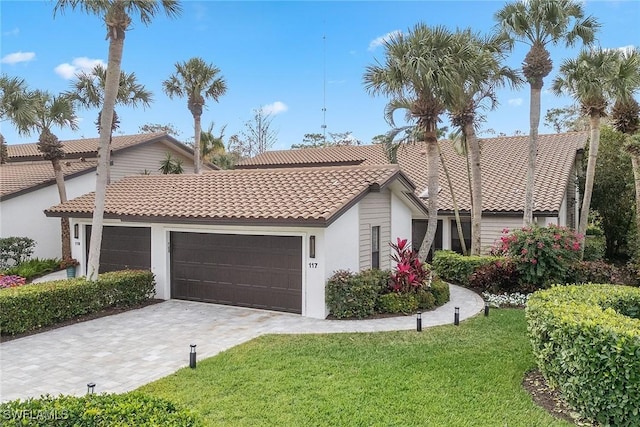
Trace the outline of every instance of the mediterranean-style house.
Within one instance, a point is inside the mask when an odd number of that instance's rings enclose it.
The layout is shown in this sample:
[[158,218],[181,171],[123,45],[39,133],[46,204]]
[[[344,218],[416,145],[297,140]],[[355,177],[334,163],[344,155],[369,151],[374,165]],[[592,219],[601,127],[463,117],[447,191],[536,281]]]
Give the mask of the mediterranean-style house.
[[[199,175],[129,176],[107,187],[101,263],[101,271],[128,268],[148,268],[155,274],[157,298],[175,298],[292,312],[323,319],[328,313],[325,303],[325,282],[337,270],[360,270],[370,268],[390,268],[391,242],[399,238],[421,242],[426,229],[427,169],[424,147],[417,143],[398,150],[398,165],[389,164],[380,145],[331,147],[268,152],[244,161],[234,171],[211,171]],[[521,227],[528,137],[505,137],[481,140],[484,206],[481,244],[486,251],[505,228]],[[540,135],[534,216],[539,224],[575,225],[577,217],[576,163],[587,140],[587,133]],[[69,217],[73,225],[73,254],[81,263],[80,274],[86,267],[94,195],[90,193],[46,209],[46,215],[52,218]],[[450,141],[443,141],[441,145],[458,205],[462,213],[465,238],[469,238],[470,197],[465,157],[456,155]],[[458,249],[460,245],[453,221],[453,198],[442,173],[436,248]]]
[[[36,241],[34,256],[41,258],[53,258],[61,256],[60,230],[60,221],[44,216],[43,210],[60,202],[52,169],[51,162],[43,160],[36,143],[23,144],[7,145],[8,163],[0,165],[0,237],[30,237]],[[193,169],[193,150],[165,133],[151,133],[135,135],[114,136],[111,145],[111,159],[110,178],[113,183],[128,175],[151,174],[158,174],[160,163],[168,153],[175,159],[182,161],[183,168],[188,171]],[[61,162],[64,175],[67,197],[71,199],[94,190],[98,138],[83,139],[62,141],[65,157]],[[210,165],[206,165],[207,170],[214,167]]]

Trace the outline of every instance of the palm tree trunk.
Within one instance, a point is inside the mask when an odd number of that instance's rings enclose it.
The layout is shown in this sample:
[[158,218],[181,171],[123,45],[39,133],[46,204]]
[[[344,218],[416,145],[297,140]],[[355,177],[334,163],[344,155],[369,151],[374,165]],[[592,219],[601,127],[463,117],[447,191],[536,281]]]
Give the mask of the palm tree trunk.
[[[594,113],[589,117],[590,127],[590,135],[589,154],[585,179],[585,186],[582,205],[580,214],[580,218],[578,231],[583,237],[585,235],[588,223],[588,218],[595,174],[595,170],[599,146],[600,130],[600,117],[599,113]],[[584,243],[582,246],[584,251]]]
[[429,212],[428,217],[428,224],[425,236],[419,250],[418,256],[420,260],[424,262],[427,258],[434,241],[437,228],[438,202],[438,183],[439,165],[437,139],[434,131],[427,133],[427,142],[426,146],[427,150],[428,170],[428,190],[429,194],[428,207]]
[[[63,217],[61,220],[61,250],[62,258],[65,259],[71,258],[70,225],[69,218]],[[53,159],[51,160],[55,178],[60,200],[61,203],[67,202],[67,198],[64,178],[59,159]]]
[[525,226],[530,225],[533,221],[534,190],[536,169],[537,143],[541,104],[541,88],[532,87],[530,93],[530,128],[529,141],[528,160],[527,179],[525,193],[525,200],[523,222]]
[[[125,31],[117,31],[116,35],[110,37],[107,72],[105,82],[105,91],[100,126],[100,137],[98,147],[98,163],[96,173],[96,183],[95,200],[90,241],[90,247],[86,275],[88,280],[96,281],[98,277],[103,226],[106,190],[109,164],[109,146],[115,103],[119,87],[120,71],[125,35]],[[116,2],[113,7],[124,7],[124,3]],[[120,13],[125,13],[123,9]]]
[[454,215],[456,220],[457,230],[458,235],[461,245],[463,255],[467,255],[467,250],[466,243],[463,232],[459,214],[459,210],[457,202],[452,184],[449,173],[440,148],[440,146],[438,143],[438,152],[443,169],[447,182],[452,199],[454,210]]
[[636,153],[631,153],[631,158],[634,177],[635,188],[636,210],[635,220],[636,224],[636,235],[640,235],[640,156]]
[[464,129],[471,159],[471,183],[473,189],[472,194],[472,205],[471,232],[472,238],[471,251],[471,255],[480,255],[481,245],[482,200],[482,184],[480,158],[480,151],[479,142],[472,124],[466,124]]
[[201,174],[201,116],[194,113],[194,174]]

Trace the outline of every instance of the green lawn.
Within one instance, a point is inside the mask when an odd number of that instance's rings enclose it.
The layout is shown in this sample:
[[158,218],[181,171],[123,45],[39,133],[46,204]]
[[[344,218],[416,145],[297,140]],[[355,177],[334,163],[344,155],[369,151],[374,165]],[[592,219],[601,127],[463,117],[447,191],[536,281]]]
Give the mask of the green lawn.
[[535,406],[521,384],[525,372],[534,367],[523,310],[493,310],[488,318],[478,316],[456,326],[448,326],[426,329],[421,333],[414,332],[308,335],[272,335],[259,338],[209,359],[200,361],[196,370],[186,368],[160,380],[142,387],[142,391],[175,400],[200,413],[208,425],[255,426],[259,425],[306,426],[569,426]]

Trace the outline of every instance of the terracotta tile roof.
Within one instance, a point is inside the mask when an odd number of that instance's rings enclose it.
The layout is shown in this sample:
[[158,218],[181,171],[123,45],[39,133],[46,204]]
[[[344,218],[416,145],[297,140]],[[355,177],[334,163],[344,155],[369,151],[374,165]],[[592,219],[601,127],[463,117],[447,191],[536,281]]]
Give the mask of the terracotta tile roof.
[[[245,223],[266,223],[326,225],[339,216],[343,211],[369,192],[372,186],[383,186],[399,178],[403,178],[408,192],[414,188],[396,165],[368,166],[237,170],[208,172],[198,175],[165,175],[131,176],[107,187],[105,217],[133,220],[196,222],[212,222],[223,223],[241,220]],[[79,217],[92,215],[94,192],[62,204],[52,207],[46,213],[50,216],[70,216]]]
[[[517,136],[481,139],[481,164],[483,183],[483,210],[490,212],[518,212],[523,211],[527,164],[528,136]],[[535,210],[541,212],[556,212],[560,207],[577,150],[584,148],[588,138],[588,132],[573,132],[562,134],[540,135],[538,141],[538,165],[535,184]],[[388,163],[381,145],[367,145],[301,149],[267,152],[240,163],[239,168],[255,168],[318,165],[328,164],[353,163],[364,165]],[[398,150],[398,165],[416,185],[416,195],[422,194],[427,189],[427,168],[426,149],[423,144],[409,144]],[[451,141],[440,141],[444,159],[448,167],[459,208],[467,211],[471,208],[465,158],[455,153]],[[440,178],[439,209],[446,211],[453,210],[453,203],[442,167],[440,167]]]
[[[85,139],[68,140],[62,141],[65,152],[68,157],[85,157],[87,158],[96,157],[97,149],[99,138],[89,138]],[[161,138],[170,138],[166,133],[162,132],[152,133],[131,135],[115,136],[112,139],[112,151],[116,151],[150,141],[155,141]],[[10,162],[29,160],[37,160],[43,158],[35,143],[29,143],[25,144],[7,144],[7,151]]]
[[[47,161],[40,161],[36,162],[29,162],[9,163],[0,165],[0,198],[3,200],[19,195],[26,191],[31,191],[41,186],[47,186],[53,184],[55,180],[54,174],[51,162]],[[61,164],[65,178],[88,172],[96,167],[96,162],[85,162],[84,161],[62,161]]]

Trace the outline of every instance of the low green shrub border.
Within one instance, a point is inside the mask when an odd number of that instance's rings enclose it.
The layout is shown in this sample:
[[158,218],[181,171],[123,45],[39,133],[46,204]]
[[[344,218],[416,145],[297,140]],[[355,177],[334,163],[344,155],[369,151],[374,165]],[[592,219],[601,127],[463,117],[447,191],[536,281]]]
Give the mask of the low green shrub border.
[[529,332],[538,366],[552,387],[557,387],[567,401],[584,415],[604,425],[627,426],[640,426],[640,322],[640,289],[626,286],[590,284],[586,285],[559,286],[533,294],[529,300],[526,311]]
[[14,335],[47,326],[82,315],[99,311],[109,307],[129,307],[138,305],[155,295],[154,275],[150,272],[128,270],[101,274],[96,282],[87,281],[83,278],[47,282],[0,290],[0,329],[3,335]]
[[80,397],[62,395],[55,397],[47,395],[36,399],[20,400],[12,401],[0,404],[0,417],[3,426],[9,427],[13,426],[34,425],[42,427],[105,426],[159,426],[176,427],[201,426],[202,422],[196,414],[186,409],[180,408],[170,401],[136,392],[121,394],[92,394]]
[[472,273],[478,268],[504,258],[491,256],[464,256],[455,252],[447,250],[435,252],[432,264],[434,270],[443,280],[469,288],[469,280]]
[[381,313],[389,313],[394,314],[398,313],[407,314],[415,313],[419,306],[418,298],[417,295],[408,293],[399,293],[394,292],[386,294],[380,296],[378,302],[378,308]]
[[23,277],[28,280],[48,274],[59,270],[60,259],[42,259],[34,258],[23,262],[15,266],[6,269],[0,273],[7,275],[17,275]]
[[450,298],[450,292],[448,283],[447,283],[442,280],[438,279],[434,279],[431,284],[430,290],[434,297],[435,301],[435,306],[438,307],[445,304],[445,303],[449,302]]

